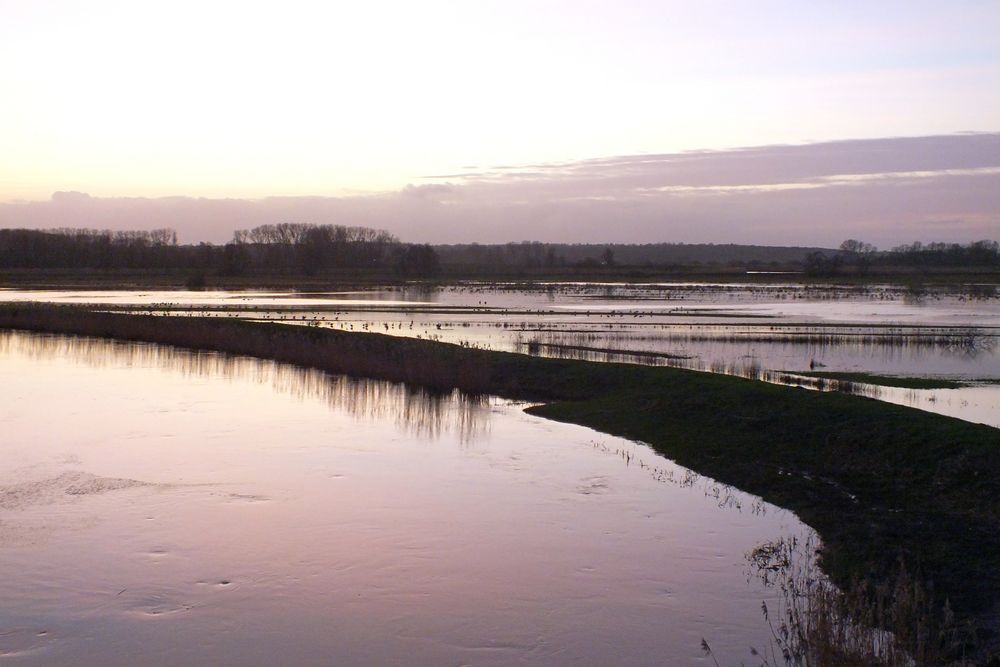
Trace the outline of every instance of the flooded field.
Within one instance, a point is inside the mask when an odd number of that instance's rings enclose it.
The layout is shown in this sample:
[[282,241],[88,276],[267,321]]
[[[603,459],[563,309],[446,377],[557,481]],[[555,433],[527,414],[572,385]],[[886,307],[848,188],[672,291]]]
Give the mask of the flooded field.
[[[1000,293],[995,285],[972,284],[933,288],[887,285],[849,286],[840,285],[669,283],[653,284],[607,283],[518,284],[514,283],[466,283],[441,287],[411,286],[333,293],[221,292],[56,292],[0,291],[0,300],[33,300],[96,304],[106,308],[237,317],[431,339],[484,348],[540,355],[675,366],[827,389],[841,389],[1000,427]],[[961,386],[944,389],[906,389],[854,383],[816,382],[797,375],[814,372],[843,372],[958,381]]]
[[[11,664],[713,664],[700,650],[704,636],[722,664],[754,663],[749,647],[766,645],[771,632],[761,616],[760,603],[776,594],[747,576],[746,553],[765,541],[810,533],[793,515],[674,465],[642,445],[526,415],[516,403],[414,393],[394,384],[347,379],[268,362],[145,345],[0,331],[0,458],[0,657]],[[232,295],[200,295],[218,305]]]

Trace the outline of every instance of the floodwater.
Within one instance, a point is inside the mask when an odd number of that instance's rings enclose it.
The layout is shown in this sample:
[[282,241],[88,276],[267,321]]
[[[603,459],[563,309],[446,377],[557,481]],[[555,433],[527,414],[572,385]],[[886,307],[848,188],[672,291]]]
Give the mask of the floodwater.
[[745,554],[762,542],[809,532],[793,515],[676,466],[640,444],[529,416],[516,403],[423,395],[389,383],[353,380],[268,362],[146,345],[0,331],[0,658],[6,664],[152,665],[205,664],[714,664],[699,649],[705,637],[721,664],[754,663],[749,647],[765,648],[770,634],[759,607],[775,593],[748,579]]
[[968,284],[939,287],[880,285],[855,286],[831,284],[597,283],[464,283],[442,287],[410,286],[329,293],[134,291],[35,291],[0,290],[0,301],[31,300],[94,304],[109,308],[247,318],[432,339],[492,349],[560,357],[666,365],[766,379],[813,371],[844,372],[959,380],[971,386],[945,390],[908,390],[862,387],[864,395],[1000,427],[1000,385],[990,381],[1000,380],[1000,290],[993,284]]

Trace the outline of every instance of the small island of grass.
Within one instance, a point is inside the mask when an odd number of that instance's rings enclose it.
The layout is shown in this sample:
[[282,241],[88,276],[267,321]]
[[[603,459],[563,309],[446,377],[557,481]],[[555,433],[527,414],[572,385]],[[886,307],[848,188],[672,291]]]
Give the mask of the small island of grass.
[[882,375],[864,372],[814,371],[785,371],[790,374],[836,381],[869,384],[887,387],[892,387],[910,389],[955,389],[967,386],[967,382],[942,378],[897,376]]

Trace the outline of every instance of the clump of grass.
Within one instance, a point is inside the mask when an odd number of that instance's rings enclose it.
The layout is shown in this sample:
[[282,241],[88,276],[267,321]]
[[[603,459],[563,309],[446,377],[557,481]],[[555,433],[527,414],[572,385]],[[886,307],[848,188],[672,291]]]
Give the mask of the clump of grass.
[[761,544],[747,555],[751,574],[780,592],[776,606],[762,602],[762,611],[771,631],[772,643],[759,654],[765,665],[783,664],[810,667],[842,666],[919,667],[935,665],[975,665],[977,633],[971,623],[957,621],[947,601],[936,601],[932,591],[901,563],[893,579],[877,583],[856,579],[842,592],[819,571],[811,540],[801,542],[794,537]]

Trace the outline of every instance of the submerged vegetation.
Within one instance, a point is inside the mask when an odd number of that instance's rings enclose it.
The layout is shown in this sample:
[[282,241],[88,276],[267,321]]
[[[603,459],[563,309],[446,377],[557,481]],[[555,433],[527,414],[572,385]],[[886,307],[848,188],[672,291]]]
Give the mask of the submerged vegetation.
[[[922,667],[936,665],[959,667],[975,664],[976,633],[971,622],[957,620],[948,603],[936,600],[922,582],[912,577],[905,566],[901,566],[894,579],[877,583],[854,579],[844,591],[833,585],[818,571],[812,540],[792,537],[762,544],[747,554],[750,577],[758,579],[778,593],[777,600],[761,602],[762,613],[771,630],[770,642],[753,650],[762,666],[775,667],[782,664],[809,667],[857,665],[872,667]],[[714,657],[707,641],[703,640],[702,646],[707,655]]]
[[795,375],[845,382],[911,389],[955,389],[967,386],[968,382],[963,382],[939,378],[906,377],[882,375],[862,372],[845,372],[795,371]]
[[[529,412],[643,441],[680,464],[794,511],[824,540],[819,564],[844,591],[861,584],[873,590],[899,580],[905,570],[928,593],[929,605],[942,609],[946,601],[959,619],[986,619],[1000,597],[1000,430],[851,395],[821,393],[680,369],[533,357],[415,339],[226,318],[134,315],[55,306],[12,304],[0,306],[0,327],[150,342],[266,358],[342,374],[403,382],[439,391],[454,390],[541,402]],[[988,621],[978,640],[991,643]]]

